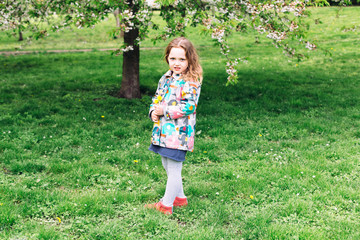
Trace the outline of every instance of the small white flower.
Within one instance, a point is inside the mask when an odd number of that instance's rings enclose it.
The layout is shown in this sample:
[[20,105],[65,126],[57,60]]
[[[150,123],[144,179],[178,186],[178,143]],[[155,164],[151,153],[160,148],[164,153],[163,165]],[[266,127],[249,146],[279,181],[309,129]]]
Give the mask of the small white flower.
[[131,45],[130,45],[122,49],[121,50],[121,51],[126,52],[134,50],[133,46]]
[[316,47],[316,45],[309,42],[307,42],[305,48],[309,49],[310,50],[314,50]]

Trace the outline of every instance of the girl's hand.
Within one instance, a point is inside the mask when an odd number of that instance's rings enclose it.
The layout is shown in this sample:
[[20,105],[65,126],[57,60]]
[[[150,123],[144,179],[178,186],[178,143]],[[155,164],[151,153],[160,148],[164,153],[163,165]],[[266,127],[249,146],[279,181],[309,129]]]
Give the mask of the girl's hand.
[[151,116],[152,121],[155,122],[159,121],[159,116],[155,114],[155,111],[152,111]]
[[155,105],[155,110],[152,112],[156,112],[154,113],[158,116],[163,116],[164,115],[163,108],[163,107],[159,105]]

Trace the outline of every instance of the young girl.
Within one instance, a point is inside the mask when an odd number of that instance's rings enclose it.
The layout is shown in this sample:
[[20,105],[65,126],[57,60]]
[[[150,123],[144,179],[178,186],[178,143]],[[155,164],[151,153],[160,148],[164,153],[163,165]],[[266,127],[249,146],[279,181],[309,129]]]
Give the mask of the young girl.
[[157,90],[150,106],[149,116],[154,123],[152,134],[152,143],[148,149],[161,155],[162,164],[166,171],[167,177],[166,191],[162,199],[158,203],[144,205],[146,207],[155,209],[166,214],[172,214],[173,206],[186,206],[188,202],[183,190],[182,179],[181,175],[182,165],[187,151],[193,151],[194,143],[196,116],[196,110],[201,88],[202,76],[202,69],[199,63],[199,57],[194,47],[190,41],[183,37],[174,39],[170,42],[165,51],[165,59],[171,69],[163,75],[159,82]]

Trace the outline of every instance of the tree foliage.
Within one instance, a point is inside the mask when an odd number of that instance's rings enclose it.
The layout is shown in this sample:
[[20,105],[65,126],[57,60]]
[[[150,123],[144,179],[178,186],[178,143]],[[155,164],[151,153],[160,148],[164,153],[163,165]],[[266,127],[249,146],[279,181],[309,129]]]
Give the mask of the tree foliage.
[[[198,0],[156,0],[157,7],[160,11],[160,16],[166,21],[166,27],[162,28],[152,20],[153,7],[148,5],[146,1],[142,0],[21,0],[15,1],[11,0],[0,3],[0,30],[19,29],[28,30],[33,33],[32,37],[37,38],[47,36],[49,30],[56,31],[73,24],[79,28],[91,27],[111,14],[117,9],[119,10],[122,24],[114,29],[113,34],[117,36],[121,30],[127,33],[135,29],[137,36],[132,43],[124,41],[124,45],[119,48],[118,53],[134,51],[134,45],[139,45],[148,35],[150,29],[157,29],[157,35],[153,41],[164,40],[177,35],[185,35],[185,29],[189,26],[200,26],[203,32],[211,37],[219,47],[220,51],[227,59],[226,70],[228,74],[227,84],[233,84],[237,82],[237,64],[245,59],[241,57],[231,57],[227,39],[230,33],[254,30],[273,40],[274,46],[283,48],[287,54],[300,58],[301,54],[297,53],[294,46],[299,44],[311,50],[315,49],[316,45],[306,40],[306,32],[308,27],[302,19],[310,15],[306,8],[310,5],[322,6],[328,4],[327,0]],[[39,24],[45,21],[49,24]],[[45,29],[48,25],[51,29]]]

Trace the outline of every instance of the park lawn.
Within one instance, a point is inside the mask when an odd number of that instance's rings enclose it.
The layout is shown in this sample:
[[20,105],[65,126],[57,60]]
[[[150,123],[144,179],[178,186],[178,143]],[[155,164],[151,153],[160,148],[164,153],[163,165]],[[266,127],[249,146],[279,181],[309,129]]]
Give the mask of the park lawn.
[[164,194],[166,179],[159,157],[147,150],[150,140],[152,123],[147,117],[149,105],[158,80],[167,69],[162,59],[162,51],[155,49],[144,49],[141,53],[141,79],[142,99],[128,100],[113,97],[121,80],[121,58],[102,52],[55,54],[42,54],[0,57],[0,231],[0,239],[137,239],[141,238],[174,239],[360,239],[360,227],[360,180],[360,116],[359,31],[342,31],[344,24],[348,27],[359,19],[360,8],[343,8],[347,21],[334,21],[332,9],[314,9],[314,18],[318,16],[331,24],[315,25],[309,34],[318,40],[322,48],[333,54],[326,56],[320,51],[309,53],[310,59],[300,62],[286,57],[263,38],[255,45],[252,33],[233,43],[235,53],[247,55],[249,62],[239,66],[239,85],[226,87],[225,61],[212,45],[206,45],[206,40],[196,40],[205,74],[198,110],[197,135],[194,152],[188,154],[183,170],[184,187],[189,200],[189,207],[174,210],[172,217],[143,208],[143,204],[157,200]]

